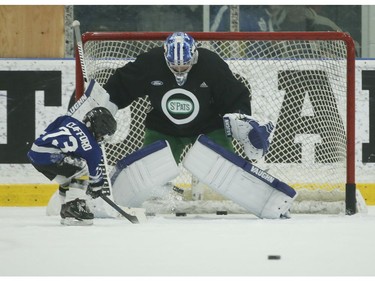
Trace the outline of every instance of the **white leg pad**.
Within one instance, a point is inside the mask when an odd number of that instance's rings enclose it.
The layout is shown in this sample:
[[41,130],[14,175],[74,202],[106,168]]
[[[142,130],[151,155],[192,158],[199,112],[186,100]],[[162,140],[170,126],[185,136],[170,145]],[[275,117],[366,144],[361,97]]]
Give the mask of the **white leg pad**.
[[295,190],[285,183],[279,180],[253,165],[237,155],[224,149],[203,135],[201,135],[186,155],[183,162],[184,167],[188,170],[200,180],[222,195],[236,203],[260,218],[267,218],[272,219],[279,218],[288,213],[290,207],[297,194]]
[[168,142],[163,140],[164,141],[158,141],[131,154],[118,162],[111,177],[114,201],[118,204],[127,207],[140,207],[142,203],[154,195],[161,186],[179,175],[179,169],[174,159]]

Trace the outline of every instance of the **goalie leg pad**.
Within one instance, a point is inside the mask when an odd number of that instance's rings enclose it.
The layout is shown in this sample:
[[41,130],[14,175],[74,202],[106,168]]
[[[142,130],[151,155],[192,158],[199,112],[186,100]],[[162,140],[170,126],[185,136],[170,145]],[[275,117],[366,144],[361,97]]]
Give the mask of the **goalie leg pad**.
[[293,188],[246,161],[237,155],[224,149],[205,136],[201,135],[186,155],[183,162],[184,167],[194,175],[201,181],[209,186],[222,195],[230,199],[258,217],[273,219],[279,218],[287,214],[291,205],[297,194]]
[[154,195],[154,190],[160,189],[162,185],[173,179],[179,175],[179,169],[174,159],[168,142],[164,140],[160,140],[149,145],[129,155],[118,162],[111,176],[114,200],[117,204],[128,207],[138,207],[145,201]]

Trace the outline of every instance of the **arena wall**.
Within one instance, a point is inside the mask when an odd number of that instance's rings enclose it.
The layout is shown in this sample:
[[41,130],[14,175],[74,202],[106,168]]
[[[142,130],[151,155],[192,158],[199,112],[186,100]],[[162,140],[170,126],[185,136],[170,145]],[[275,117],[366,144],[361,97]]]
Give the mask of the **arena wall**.
[[[0,206],[41,206],[46,205],[51,194],[57,189],[57,185],[50,182],[30,165],[27,160],[26,153],[35,137],[41,133],[46,126],[58,116],[66,112],[69,100],[75,88],[75,61],[71,59],[0,59],[0,156]],[[358,188],[369,205],[375,205],[375,68],[375,59],[356,60],[356,180]]]

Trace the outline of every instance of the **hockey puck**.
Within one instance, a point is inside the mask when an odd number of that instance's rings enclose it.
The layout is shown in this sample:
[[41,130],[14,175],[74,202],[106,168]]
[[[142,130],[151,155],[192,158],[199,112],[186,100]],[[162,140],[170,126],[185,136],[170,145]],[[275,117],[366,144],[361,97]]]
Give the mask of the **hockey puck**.
[[226,215],[229,213],[226,211],[216,211],[216,215]]
[[281,258],[281,256],[279,255],[268,255],[268,260],[280,260]]
[[179,216],[186,216],[186,212],[176,212],[176,214],[174,215]]

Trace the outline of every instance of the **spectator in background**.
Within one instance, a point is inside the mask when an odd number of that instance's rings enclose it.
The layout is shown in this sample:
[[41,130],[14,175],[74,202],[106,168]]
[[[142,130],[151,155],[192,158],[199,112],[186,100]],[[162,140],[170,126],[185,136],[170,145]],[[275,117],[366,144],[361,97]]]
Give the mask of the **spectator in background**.
[[274,31],[342,31],[341,28],[328,18],[318,15],[315,10],[307,6],[301,5],[282,6],[278,5],[270,5],[268,9],[271,16],[273,28]]
[[[305,5],[271,5],[267,6],[245,5],[241,5],[239,12],[239,31],[343,31],[340,27],[328,18],[317,14],[313,8]],[[230,6],[225,5],[223,6],[212,6],[211,16],[211,31],[230,31]]]
[[[272,25],[270,16],[269,12],[265,8],[265,6],[250,6],[240,6],[239,17],[239,31],[272,31]],[[230,31],[230,6],[226,5],[221,6],[213,6],[210,12],[211,16],[211,22],[210,31]]]
[[[251,5],[241,5],[239,11],[239,31],[334,31],[343,32],[343,30],[334,22],[328,18],[320,15],[310,6],[302,5],[271,5],[267,6]],[[230,6],[224,5],[222,6],[212,6],[210,13],[211,13],[211,22],[210,31],[230,31]],[[357,57],[360,53],[360,44],[354,40]]]
[[[333,31],[344,32],[338,25],[328,18],[317,14],[315,10],[309,6],[301,5],[290,5],[286,6],[276,5],[270,5],[267,9],[271,17],[272,27],[272,31]],[[360,52],[360,46],[358,42],[354,41],[355,44],[356,54],[358,56]]]
[[137,13],[134,18],[137,26],[137,31],[171,31],[180,30],[197,31],[201,31],[202,25],[202,7],[195,5],[144,5],[141,9],[137,9]]

